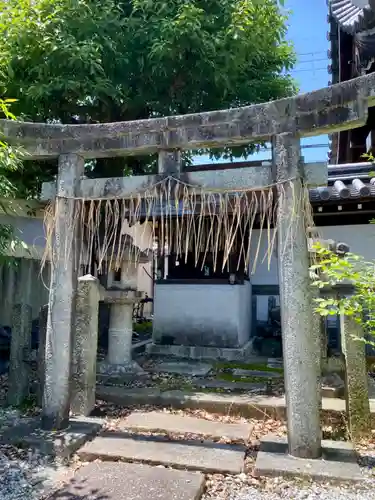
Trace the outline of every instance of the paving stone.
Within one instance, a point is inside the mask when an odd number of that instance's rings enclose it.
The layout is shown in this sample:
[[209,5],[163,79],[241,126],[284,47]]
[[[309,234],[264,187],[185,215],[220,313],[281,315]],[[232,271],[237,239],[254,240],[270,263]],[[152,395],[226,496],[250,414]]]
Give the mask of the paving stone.
[[267,382],[253,382],[255,383],[247,382],[233,381],[217,380],[203,379],[199,379],[193,382],[196,387],[206,388],[221,389],[227,391],[245,391],[249,393],[257,393],[255,394],[264,393],[267,391]]
[[150,437],[142,436],[125,437],[125,433],[117,432],[105,432],[89,443],[87,443],[77,452],[82,460],[91,461],[98,459],[113,461],[119,460],[132,462],[136,461],[154,465],[161,465],[190,470],[196,470],[209,473],[222,473],[237,474],[243,471],[244,464],[245,446],[231,446],[208,442],[203,443],[195,441],[173,442],[165,438],[154,436]]
[[199,376],[205,376],[212,370],[212,365],[205,363],[182,362],[175,361],[177,362],[164,362],[157,365],[153,367],[150,371],[158,373],[170,373],[182,375]]
[[[357,455],[351,442],[344,441],[322,440],[322,458],[325,460],[332,460],[336,461],[357,463]],[[261,438],[260,451],[274,453],[287,453],[288,449],[287,437],[270,434]]]
[[184,434],[189,433],[216,438],[220,438],[225,437],[234,440],[239,440],[247,442],[253,426],[249,424],[236,424],[216,422],[187,416],[183,416],[153,411],[146,413],[134,412],[127,417],[124,423],[124,427],[132,430],[161,431]]
[[205,481],[203,475],[197,472],[177,471],[143,464],[113,463],[104,462],[88,464],[77,472],[73,481],[49,497],[52,500],[80,500],[84,499],[127,500],[198,500],[202,497]]
[[34,418],[27,422],[4,429],[0,430],[0,444],[10,444],[15,446],[31,448],[43,454],[63,458],[68,458],[79,448],[86,442],[99,433],[103,425],[103,421],[97,418],[85,417],[77,417],[70,420],[68,428],[58,431],[45,431],[41,429],[41,423],[39,418]]
[[275,477],[279,476],[290,477],[298,477],[309,478],[317,480],[331,480],[355,482],[363,481],[364,477],[361,472],[359,465],[357,463],[353,463],[338,461],[303,459],[296,458],[286,454],[258,451],[254,472],[254,475],[258,477],[265,476],[270,476]]
[[250,377],[271,378],[282,378],[283,374],[278,372],[268,371],[249,370],[243,369],[236,369],[232,372],[234,376],[246,377]]

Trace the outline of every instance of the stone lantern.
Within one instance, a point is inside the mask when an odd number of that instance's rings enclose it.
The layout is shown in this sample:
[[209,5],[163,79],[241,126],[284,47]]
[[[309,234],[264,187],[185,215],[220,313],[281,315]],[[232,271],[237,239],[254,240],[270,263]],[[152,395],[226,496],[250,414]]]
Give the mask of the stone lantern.
[[127,240],[123,250],[120,266],[110,265],[111,255],[116,255],[117,249],[110,249],[107,253],[107,258],[106,291],[103,298],[104,302],[110,305],[109,325],[108,336],[108,354],[106,360],[100,364],[99,371],[102,373],[112,374],[127,373],[143,373],[142,369],[132,358],[133,310],[134,304],[143,298],[144,292],[137,291],[137,277],[139,264],[148,262],[150,258],[146,252],[143,252],[133,244],[133,237],[126,235]]

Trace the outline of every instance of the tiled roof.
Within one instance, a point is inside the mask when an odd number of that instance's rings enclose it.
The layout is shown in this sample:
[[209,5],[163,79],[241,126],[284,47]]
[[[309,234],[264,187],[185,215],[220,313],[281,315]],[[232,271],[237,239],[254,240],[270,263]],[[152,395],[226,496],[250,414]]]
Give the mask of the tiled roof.
[[370,4],[370,0],[329,0],[332,15],[334,16],[342,29],[348,33],[354,33],[368,29],[375,19],[375,14]]
[[328,186],[324,186],[316,188],[310,190],[310,199],[312,203],[335,201],[375,199],[375,166],[367,163],[365,164],[353,164],[330,166],[328,168]]

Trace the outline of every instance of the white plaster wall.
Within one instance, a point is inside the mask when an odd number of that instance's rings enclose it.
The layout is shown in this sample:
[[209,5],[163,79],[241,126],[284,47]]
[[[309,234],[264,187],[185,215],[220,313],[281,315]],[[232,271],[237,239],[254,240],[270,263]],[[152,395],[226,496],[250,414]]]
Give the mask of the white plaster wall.
[[251,327],[251,289],[250,284],[242,285],[229,285],[191,284],[187,285],[181,284],[157,284],[155,288],[154,305],[154,340],[158,339],[163,335],[174,336],[176,344],[189,345],[215,345],[219,347],[233,347],[244,344],[249,339]]

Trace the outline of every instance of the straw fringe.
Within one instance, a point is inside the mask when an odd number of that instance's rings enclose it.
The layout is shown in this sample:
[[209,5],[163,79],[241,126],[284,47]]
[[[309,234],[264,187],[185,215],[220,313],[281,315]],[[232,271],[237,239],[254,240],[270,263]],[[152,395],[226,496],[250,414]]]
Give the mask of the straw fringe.
[[[122,267],[124,261],[139,262],[140,248],[130,244],[129,237],[121,231],[126,220],[131,226],[141,222],[144,229],[140,239],[144,242],[148,233],[146,253],[153,252],[158,231],[159,243],[158,255],[163,256],[172,251],[180,259],[187,261],[188,253],[193,252],[195,264],[203,269],[208,255],[212,255],[213,269],[217,271],[219,251],[223,253],[222,269],[228,268],[231,255],[237,255],[236,270],[244,263],[248,270],[251,256],[251,275],[255,272],[257,264],[266,262],[269,269],[277,238],[277,226],[276,222],[278,207],[283,203],[288,190],[288,203],[293,205],[286,233],[278,236],[284,252],[289,241],[293,240],[298,226],[295,222],[297,217],[303,217],[306,229],[314,227],[308,192],[299,179],[291,179],[259,189],[246,189],[233,192],[207,190],[187,184],[171,176],[144,191],[132,194],[125,199],[119,198],[108,199],[56,198],[45,211],[46,245],[42,268],[49,259],[54,266],[56,259],[56,243],[60,246],[59,253],[66,262],[73,257],[72,253],[75,235],[79,234],[77,265],[89,266],[95,257],[98,273]],[[61,205],[73,204],[68,212],[72,214],[71,220],[62,220]],[[261,230],[255,249],[252,245],[254,225],[259,225]],[[266,254],[261,255],[262,242],[266,239]],[[56,233],[64,234],[65,241],[57,241]],[[59,226],[63,223],[67,225],[63,233],[59,233]]]

